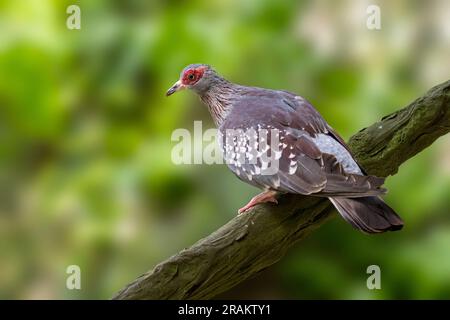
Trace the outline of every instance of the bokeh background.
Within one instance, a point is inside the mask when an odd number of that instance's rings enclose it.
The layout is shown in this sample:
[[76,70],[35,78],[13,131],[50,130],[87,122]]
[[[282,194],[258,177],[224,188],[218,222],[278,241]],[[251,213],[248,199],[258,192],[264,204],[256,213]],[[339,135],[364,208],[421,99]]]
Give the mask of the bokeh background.
[[[202,120],[204,128],[214,127],[207,111],[192,93],[182,92],[168,99],[163,95],[185,65],[199,62],[211,64],[226,77],[237,83],[294,91],[307,98],[347,140],[353,133],[407,104],[433,86],[450,79],[450,1],[271,1],[265,0],[197,1],[111,1],[11,0],[0,2],[0,298],[17,299],[108,299],[124,285],[156,264],[226,223],[257,190],[240,182],[224,165],[174,165],[171,161],[171,133],[178,128],[192,129],[194,120]],[[261,275],[224,294],[221,298],[338,298],[343,299],[450,298],[450,136],[445,136],[402,166],[398,174],[387,179],[388,201],[405,219],[404,231],[376,236],[366,236],[354,230],[341,219],[335,218],[293,249],[284,259]],[[81,266],[82,290],[67,290],[66,285],[66,267],[73,264]],[[366,287],[366,267],[372,264],[380,265],[382,289],[370,291]],[[367,8],[370,3],[381,7],[381,30],[366,29]],[[68,30],[66,8],[73,3],[81,7],[81,30]]]

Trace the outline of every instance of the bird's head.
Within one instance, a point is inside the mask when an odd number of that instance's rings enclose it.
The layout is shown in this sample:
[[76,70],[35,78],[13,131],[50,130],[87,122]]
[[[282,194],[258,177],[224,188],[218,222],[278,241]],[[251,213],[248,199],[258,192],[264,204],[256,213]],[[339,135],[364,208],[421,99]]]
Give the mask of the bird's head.
[[204,64],[191,64],[184,68],[180,75],[179,80],[166,92],[166,96],[169,96],[176,92],[186,88],[191,89],[200,94],[201,94],[209,89],[211,85],[218,76],[216,72],[208,65]]

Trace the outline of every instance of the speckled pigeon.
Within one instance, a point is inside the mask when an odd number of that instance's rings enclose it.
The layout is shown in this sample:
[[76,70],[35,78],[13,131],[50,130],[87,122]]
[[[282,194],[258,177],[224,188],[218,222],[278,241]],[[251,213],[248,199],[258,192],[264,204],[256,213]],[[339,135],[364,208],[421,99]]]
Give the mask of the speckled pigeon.
[[351,152],[343,140],[327,123],[318,112],[307,100],[290,92],[237,85],[228,81],[222,77],[210,66],[203,64],[193,64],[186,67],[181,73],[180,79],[166,92],[167,96],[185,88],[193,90],[207,106],[213,119],[221,134],[219,140],[227,165],[240,179],[264,190],[238,212],[246,212],[255,205],[266,202],[277,203],[277,195],[285,193],[291,193],[322,197],[327,197],[336,208],[342,217],[354,227],[366,233],[378,233],[402,228],[404,221],[379,197],[387,191],[382,186],[385,179],[368,175],[353,157]]

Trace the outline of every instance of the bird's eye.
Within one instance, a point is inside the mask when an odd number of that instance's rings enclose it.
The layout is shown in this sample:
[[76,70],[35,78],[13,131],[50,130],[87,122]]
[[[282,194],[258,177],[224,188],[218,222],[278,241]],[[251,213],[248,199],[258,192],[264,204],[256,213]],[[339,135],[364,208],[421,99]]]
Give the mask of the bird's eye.
[[190,80],[194,80],[195,79],[195,75],[192,73],[188,75],[188,79]]

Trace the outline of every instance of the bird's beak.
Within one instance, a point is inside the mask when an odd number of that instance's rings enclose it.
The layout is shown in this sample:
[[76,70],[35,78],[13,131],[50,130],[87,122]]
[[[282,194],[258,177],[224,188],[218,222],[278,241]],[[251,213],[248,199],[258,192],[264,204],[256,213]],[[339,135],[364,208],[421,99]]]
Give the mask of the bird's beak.
[[166,92],[166,96],[169,96],[176,92],[181,90],[185,88],[185,85],[182,84],[180,80],[179,80]]

